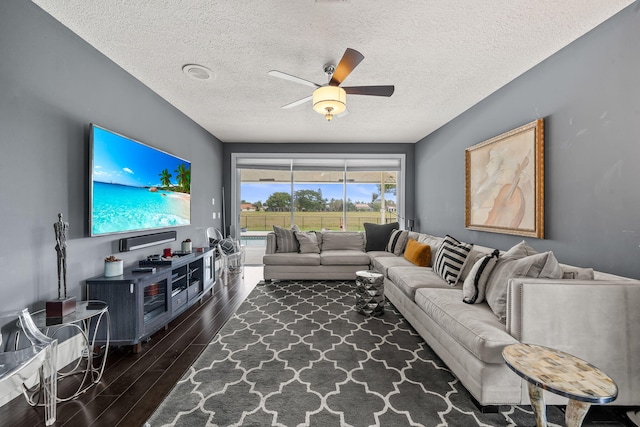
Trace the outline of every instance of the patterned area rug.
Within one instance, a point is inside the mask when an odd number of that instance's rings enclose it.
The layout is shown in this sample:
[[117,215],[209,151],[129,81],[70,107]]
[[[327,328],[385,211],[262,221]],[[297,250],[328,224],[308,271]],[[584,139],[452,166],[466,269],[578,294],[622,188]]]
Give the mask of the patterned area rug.
[[[501,413],[482,414],[473,403],[469,394],[443,363],[393,306],[388,304],[382,317],[365,317],[355,310],[354,282],[292,282],[258,285],[148,421],[150,426],[392,426],[535,426],[535,418],[529,407],[504,406]],[[548,407],[549,426],[564,425],[564,415],[557,407]]]

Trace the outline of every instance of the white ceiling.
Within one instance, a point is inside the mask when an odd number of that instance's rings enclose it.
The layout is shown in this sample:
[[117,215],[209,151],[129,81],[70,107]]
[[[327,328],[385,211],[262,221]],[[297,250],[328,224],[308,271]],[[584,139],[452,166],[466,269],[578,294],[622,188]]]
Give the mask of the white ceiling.
[[[415,143],[625,7],[635,0],[430,0],[135,0],[32,0],[43,9],[223,142],[302,142]],[[312,94],[313,88],[266,75],[274,69],[322,84],[328,82],[323,70],[324,64],[338,62],[347,47],[358,50],[366,57],[344,82],[347,86],[395,84],[395,92],[390,98],[347,95],[348,114],[328,122],[312,109],[311,102],[285,111],[279,107]],[[210,68],[215,77],[200,82],[182,73],[182,66],[195,63]]]

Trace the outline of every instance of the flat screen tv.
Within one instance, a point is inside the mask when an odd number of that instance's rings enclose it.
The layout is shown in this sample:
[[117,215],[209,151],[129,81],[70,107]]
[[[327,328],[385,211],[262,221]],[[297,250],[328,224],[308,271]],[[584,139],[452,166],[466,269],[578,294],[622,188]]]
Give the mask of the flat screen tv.
[[190,208],[191,163],[185,160],[93,124],[90,125],[90,232],[92,236],[176,227],[190,224]]

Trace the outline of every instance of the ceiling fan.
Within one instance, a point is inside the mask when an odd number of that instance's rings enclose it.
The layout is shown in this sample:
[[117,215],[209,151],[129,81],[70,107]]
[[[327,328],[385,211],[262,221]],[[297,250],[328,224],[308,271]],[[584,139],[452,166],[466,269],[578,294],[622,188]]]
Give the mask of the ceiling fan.
[[390,97],[394,91],[394,85],[363,86],[339,87],[346,78],[364,58],[361,53],[348,47],[337,66],[329,64],[324,66],[324,70],[330,79],[328,83],[323,85],[295,76],[275,70],[268,71],[268,75],[280,78],[315,88],[312,95],[282,106],[283,110],[292,108],[313,100],[313,110],[324,115],[328,122],[336,115],[346,111],[346,94]]

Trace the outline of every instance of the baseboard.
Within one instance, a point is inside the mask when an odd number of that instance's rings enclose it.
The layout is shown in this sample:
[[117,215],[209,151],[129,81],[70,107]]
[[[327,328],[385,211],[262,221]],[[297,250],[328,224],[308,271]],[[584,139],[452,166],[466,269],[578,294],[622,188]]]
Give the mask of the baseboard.
[[[57,368],[58,370],[75,361],[82,356],[82,351],[85,347],[85,343],[82,335],[78,334],[64,341],[58,345],[58,351]],[[13,389],[0,389],[0,406],[2,406],[14,399],[22,395],[22,391],[20,387]],[[29,388],[37,383],[37,373],[25,383]]]

